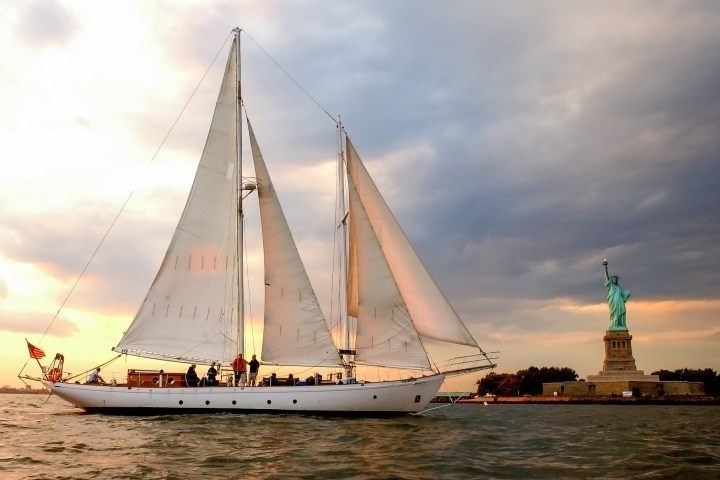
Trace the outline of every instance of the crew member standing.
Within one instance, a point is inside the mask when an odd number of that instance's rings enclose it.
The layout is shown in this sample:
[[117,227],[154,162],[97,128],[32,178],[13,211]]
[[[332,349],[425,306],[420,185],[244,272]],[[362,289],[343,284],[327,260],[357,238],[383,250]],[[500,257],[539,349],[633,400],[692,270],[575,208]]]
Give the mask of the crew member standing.
[[244,359],[242,354],[238,354],[237,358],[233,361],[232,366],[234,373],[235,386],[245,386],[247,377],[247,363]]
[[256,359],[256,355],[252,355],[252,359],[249,363],[249,386],[256,386],[256,381],[260,365],[258,360]]

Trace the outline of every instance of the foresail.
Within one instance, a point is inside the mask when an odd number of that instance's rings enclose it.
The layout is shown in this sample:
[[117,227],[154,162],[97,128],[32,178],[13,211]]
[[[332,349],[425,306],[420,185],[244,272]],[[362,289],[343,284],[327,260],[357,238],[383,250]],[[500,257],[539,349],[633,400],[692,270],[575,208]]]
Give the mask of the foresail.
[[[401,297],[406,306],[415,328],[421,337],[479,348],[477,343],[433,280],[388,207],[355,150],[349,138],[346,138],[347,166],[349,177],[357,192],[358,198],[364,209],[385,261],[394,279]],[[364,302],[381,303],[385,301],[367,297],[363,299],[362,285],[358,284],[361,309]],[[358,273],[362,261],[359,248],[351,248],[351,254],[357,253]],[[352,291],[349,291],[348,298],[353,299]],[[362,328],[360,319],[358,319],[358,329]],[[357,211],[350,214],[357,218]],[[349,311],[356,307],[349,305]],[[357,237],[356,244],[361,241]],[[353,259],[348,264],[353,265]]]
[[231,339],[235,337],[238,297],[236,282],[237,232],[237,189],[235,175],[237,152],[236,110],[237,106],[236,81],[236,42],[233,42],[206,143],[186,205],[159,271],[140,309],[115,350],[152,358],[170,358],[193,361],[230,360],[238,347]]
[[257,192],[259,201],[263,241],[265,280],[265,307],[262,355],[263,362],[291,365],[340,365],[341,361],[323,314],[311,285],[272,183],[252,128],[248,119],[248,129],[258,185]]
[[351,260],[349,270],[354,281],[350,285],[349,297],[352,307],[348,312],[358,319],[355,340],[355,361],[365,364],[412,368],[430,368],[429,360],[411,320],[406,306],[391,273],[366,213],[360,201],[356,187],[351,178],[349,182],[350,228],[350,241],[349,248]]

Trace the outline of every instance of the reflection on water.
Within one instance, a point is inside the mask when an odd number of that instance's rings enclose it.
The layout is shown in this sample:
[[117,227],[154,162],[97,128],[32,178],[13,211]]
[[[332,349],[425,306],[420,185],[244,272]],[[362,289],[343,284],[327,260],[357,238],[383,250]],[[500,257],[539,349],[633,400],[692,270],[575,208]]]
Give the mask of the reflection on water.
[[80,479],[293,478],[400,479],[431,478],[554,478],[660,479],[665,478],[720,479],[720,433],[717,427],[720,406],[503,405],[457,405],[420,415],[383,419],[334,418],[287,415],[240,415],[230,414],[183,416],[131,417],[82,414],[56,398],[39,395],[1,395],[0,420],[0,479]]

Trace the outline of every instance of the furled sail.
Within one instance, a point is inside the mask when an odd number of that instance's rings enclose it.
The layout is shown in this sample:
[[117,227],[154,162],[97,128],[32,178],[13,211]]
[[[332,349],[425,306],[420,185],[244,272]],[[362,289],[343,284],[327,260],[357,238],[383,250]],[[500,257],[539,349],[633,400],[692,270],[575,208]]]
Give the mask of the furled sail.
[[236,283],[237,233],[237,127],[236,58],[237,40],[234,40],[225,71],[210,129],[188,200],[162,264],[141,307],[115,350],[139,356],[194,361],[230,360],[238,348],[241,352],[243,347],[231,339],[236,337],[238,294]]
[[[378,320],[369,318],[363,312],[374,315],[373,305],[380,306],[377,310],[391,315],[390,324],[399,325],[406,320],[398,320],[395,316],[400,315],[405,307],[414,327],[420,337],[479,348],[475,340],[429,274],[379,192],[348,137],[346,143],[348,177],[357,194],[357,200],[351,203],[351,220],[361,225],[363,216],[353,204],[362,206],[372,232],[364,234],[362,239],[355,229],[354,244],[350,246],[349,253],[356,256],[348,264],[357,271],[358,278],[349,278],[348,300],[358,299],[358,303],[348,305],[348,310],[359,314],[358,320],[357,360],[362,361],[362,353],[372,337],[372,345],[379,343],[393,344],[392,339],[396,334],[391,331],[383,336]],[[372,287],[374,281],[370,276],[379,275],[385,285],[391,285],[383,271],[386,267],[390,272],[399,293],[394,300],[389,299],[386,289]],[[379,247],[377,255],[374,248],[360,248],[359,243],[373,240]],[[361,265],[366,265],[367,277],[363,285]]]
[[257,190],[260,209],[264,256],[265,286],[265,312],[263,336],[262,361],[287,365],[341,365],[341,360],[297,249],[268,172],[252,128],[248,119],[248,128],[258,186]]

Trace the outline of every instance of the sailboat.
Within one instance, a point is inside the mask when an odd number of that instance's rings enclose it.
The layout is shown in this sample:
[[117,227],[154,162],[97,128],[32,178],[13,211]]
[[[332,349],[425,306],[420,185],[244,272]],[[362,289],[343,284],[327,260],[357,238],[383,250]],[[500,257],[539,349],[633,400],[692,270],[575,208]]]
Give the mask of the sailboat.
[[[345,280],[341,287],[343,328],[337,345],[312,287],[286,219],[251,124],[244,109],[240,83],[240,28],[233,31],[231,46],[207,139],[188,198],[161,266],[138,312],[113,351],[119,354],[189,364],[210,365],[213,361],[227,367],[238,354],[245,353],[244,259],[241,248],[244,244],[244,216],[252,200],[258,202],[264,255],[264,322],[261,357],[262,366],[289,365],[332,371],[324,378],[316,373],[304,381],[268,386],[220,382],[210,387],[189,383],[183,370],[128,370],[127,382],[102,385],[63,380],[62,364],[45,367],[42,382],[52,393],[87,412],[132,413],[286,412],[341,415],[396,415],[422,412],[448,377],[494,367],[493,356],[483,351],[436,285],[388,207],[339,121],[337,125],[339,150],[338,161],[345,176],[340,184],[342,205],[337,224],[343,242],[341,266]],[[450,360],[443,370],[430,360],[425,346],[428,341],[470,347],[474,353]],[[399,378],[369,381],[357,375],[358,366],[389,367],[397,371],[419,372]],[[243,138],[247,133],[256,177],[243,177],[242,162]]]

